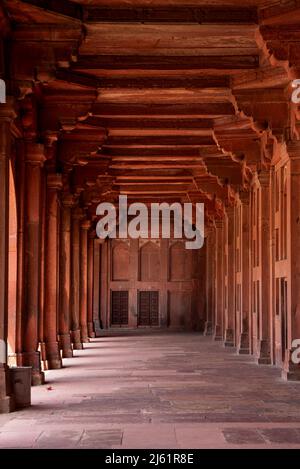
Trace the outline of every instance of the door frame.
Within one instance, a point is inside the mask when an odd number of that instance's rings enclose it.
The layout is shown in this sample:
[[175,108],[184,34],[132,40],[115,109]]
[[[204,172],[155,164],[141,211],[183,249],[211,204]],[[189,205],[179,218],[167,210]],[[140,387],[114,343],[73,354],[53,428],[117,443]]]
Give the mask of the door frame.
[[[109,324],[110,322],[110,328],[127,327],[128,329],[129,323],[129,290],[122,289],[116,290],[118,289],[111,289],[110,296],[110,319]],[[113,324],[112,320],[113,312],[113,294],[116,293],[120,293],[122,292],[126,292],[127,294],[127,323],[125,324]]]
[[[160,290],[148,289],[138,289],[137,292],[137,327],[150,328],[159,328],[160,326]],[[140,295],[143,291],[144,292],[151,294],[152,293],[157,293],[158,301],[158,323],[155,325],[150,324],[148,325],[144,325],[140,324],[139,317],[140,319]],[[150,308],[149,310],[149,317],[150,315]],[[150,300],[149,302],[149,307],[150,305]]]

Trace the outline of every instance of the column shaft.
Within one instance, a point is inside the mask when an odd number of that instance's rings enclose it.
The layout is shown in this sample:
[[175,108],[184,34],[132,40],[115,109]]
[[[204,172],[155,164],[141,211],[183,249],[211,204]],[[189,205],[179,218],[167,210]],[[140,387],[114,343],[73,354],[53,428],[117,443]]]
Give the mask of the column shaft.
[[204,334],[208,336],[213,334],[213,318],[214,300],[215,270],[215,241],[216,237],[215,233],[215,229],[211,229],[206,240],[206,320]]
[[72,215],[71,238],[72,245],[71,247],[72,251],[71,266],[71,337],[73,345],[73,350],[79,350],[83,348],[81,340],[80,331],[79,321],[80,313],[79,314],[80,308],[79,304],[80,300],[79,282],[80,270],[80,221],[82,217],[82,210],[78,208],[72,210]]
[[95,333],[93,319],[93,300],[94,278],[94,236],[90,235],[88,238],[88,267],[87,290],[87,309],[88,331],[88,337],[95,338]]
[[3,114],[1,109],[0,114],[0,413],[9,412],[13,409],[13,400],[9,395],[9,385],[7,361],[7,330],[8,320],[7,313],[8,299],[7,295],[8,289],[8,241],[9,201],[9,162],[11,146],[10,119],[6,112]]
[[93,303],[93,320],[95,333],[96,337],[100,335],[101,331],[100,318],[100,268],[101,256],[100,252],[101,250],[101,246],[98,240],[94,240],[94,280]]
[[24,366],[32,366],[32,385],[38,385],[44,383],[44,376],[41,370],[41,365],[40,354],[38,350],[39,339],[38,335],[40,307],[40,296],[41,239],[41,177],[42,165],[45,159],[43,145],[32,143],[27,143],[25,151],[25,214],[24,274],[24,309],[22,317],[22,343],[21,364]]
[[58,341],[57,301],[58,297],[57,293],[58,273],[58,192],[62,187],[61,175],[57,174],[48,174],[47,181],[47,195],[46,218],[45,260],[45,306],[44,311],[45,315],[44,320],[44,331],[46,351],[47,369],[57,369],[62,367],[62,363]]
[[62,199],[60,233],[60,246],[59,269],[60,273],[59,280],[59,340],[63,358],[69,358],[73,356],[73,352],[71,344],[71,338],[70,334],[71,326],[71,320],[70,316],[71,312],[71,299],[70,295],[71,281],[71,209],[73,205],[73,197],[70,195],[65,195]]
[[22,344],[22,316],[24,308],[24,261],[25,223],[24,225],[25,217],[25,147],[24,142],[20,142],[17,150],[16,173],[16,186],[18,187],[17,196],[17,222],[18,226],[17,243],[17,286],[16,309],[16,316],[17,318],[16,323],[17,327],[16,334],[16,348],[17,362],[21,360]]
[[259,364],[271,364],[270,345],[270,284],[271,264],[272,260],[271,255],[271,209],[270,205],[271,201],[271,171],[268,169],[259,173],[259,179],[261,188],[260,197],[261,214],[260,227],[260,252],[261,280],[260,293],[261,297],[260,324],[260,331],[258,331],[260,339],[259,342],[257,360]]
[[227,291],[228,299],[226,323],[225,328],[225,340],[224,345],[228,347],[233,347],[235,343],[235,224],[234,207],[228,207],[227,210],[228,223],[227,224],[228,234],[227,238],[228,246],[228,286]]
[[249,335],[250,325],[250,228],[249,224],[250,216],[250,203],[249,194],[248,194],[241,198],[242,202],[241,208],[242,220],[242,234],[241,251],[242,275],[241,298],[241,331],[240,340],[238,346],[238,354],[250,354],[250,339]]
[[101,284],[100,307],[100,317],[103,329],[109,329],[110,323],[108,312],[109,308],[108,285],[108,259],[109,241],[106,240],[105,242],[101,244],[101,271],[100,275],[101,279]]
[[81,338],[81,342],[84,343],[88,342],[88,327],[87,323],[88,319],[87,317],[88,311],[87,307],[88,301],[88,291],[87,287],[88,275],[88,265],[87,261],[88,249],[88,230],[90,227],[90,222],[85,221],[81,223],[80,236],[80,324]]
[[41,236],[40,259],[40,276],[39,299],[39,333],[38,331],[39,339],[39,344],[41,356],[41,361],[45,367],[46,361],[46,352],[44,338],[44,313],[45,299],[44,295],[45,293],[45,252],[46,214],[46,208],[47,186],[47,176],[45,172],[43,172],[42,175],[41,203],[41,223],[40,221],[41,229]]
[[216,266],[215,289],[215,324],[214,339],[219,341],[223,340],[223,323],[224,301],[224,252],[223,235],[223,231],[224,221],[219,219],[216,223]]

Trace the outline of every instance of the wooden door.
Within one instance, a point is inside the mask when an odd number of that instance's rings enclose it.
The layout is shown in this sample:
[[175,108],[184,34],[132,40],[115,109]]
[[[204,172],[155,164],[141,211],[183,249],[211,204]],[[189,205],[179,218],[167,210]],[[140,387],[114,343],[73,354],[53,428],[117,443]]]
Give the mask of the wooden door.
[[153,326],[158,326],[159,324],[159,295],[158,291],[151,291],[150,293],[149,291],[150,297],[149,303],[150,305],[150,309],[149,313],[150,319],[150,325]]
[[138,326],[159,326],[159,291],[139,291],[139,315]]
[[112,291],[111,302],[111,325],[117,325],[121,326],[124,325],[128,325],[128,291]]
[[139,292],[139,314],[138,325],[143,326],[148,326],[150,325],[149,304],[149,292],[147,291],[143,291]]

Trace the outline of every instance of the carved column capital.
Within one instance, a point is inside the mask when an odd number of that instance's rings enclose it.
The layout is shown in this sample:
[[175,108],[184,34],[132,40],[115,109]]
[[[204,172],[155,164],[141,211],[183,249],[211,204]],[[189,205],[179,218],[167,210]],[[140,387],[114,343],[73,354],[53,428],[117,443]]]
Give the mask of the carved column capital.
[[221,219],[216,219],[215,221],[215,225],[217,229],[222,229],[224,224],[224,220],[223,218]]
[[90,220],[88,220],[86,219],[82,221],[80,227],[81,225],[81,229],[88,231],[91,227],[91,225],[92,225]]
[[210,238],[210,236],[212,236],[215,230],[215,229],[214,225],[208,225],[210,226],[206,226],[205,229],[205,237]]
[[12,132],[11,131],[13,125],[13,121],[17,116],[13,103],[9,99],[6,104],[1,104],[0,107],[0,158],[1,162],[5,162],[9,160],[10,156]]
[[241,191],[239,194],[239,196],[240,200],[243,205],[249,205],[250,203],[250,192],[246,191]]
[[62,175],[60,174],[55,173],[51,173],[47,175],[47,186],[50,190],[54,190],[58,191],[62,189],[63,187],[62,179]]
[[287,143],[287,151],[290,159],[295,160],[300,160],[300,141],[291,141]]
[[270,184],[271,171],[269,170],[262,170],[258,175],[258,179],[261,186],[268,187]]
[[230,205],[226,207],[226,212],[228,219],[232,219],[234,216],[235,206],[231,205]]
[[58,140],[59,132],[51,131],[50,131],[45,134],[45,146],[47,147],[51,147],[56,144]]
[[71,209],[75,207],[77,202],[76,197],[72,194],[63,192],[61,197],[61,201],[63,208]]
[[101,239],[97,237],[95,239],[95,243],[101,245],[103,245],[104,244],[106,240],[105,239]]
[[32,165],[43,166],[44,161],[46,160],[45,151],[44,145],[42,144],[27,142],[26,144],[25,159],[26,163],[28,163]]
[[72,210],[72,218],[75,220],[82,220],[84,217],[84,212],[82,208],[77,206]]

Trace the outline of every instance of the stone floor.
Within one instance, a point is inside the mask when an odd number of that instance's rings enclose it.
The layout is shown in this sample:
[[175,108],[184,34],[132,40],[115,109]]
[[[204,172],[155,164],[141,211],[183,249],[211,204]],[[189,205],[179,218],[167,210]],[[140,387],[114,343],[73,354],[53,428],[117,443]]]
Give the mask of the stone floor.
[[9,448],[212,448],[300,448],[300,383],[287,383],[281,380],[279,370],[268,366],[257,366],[250,357],[240,356],[207,338],[196,334],[159,332],[152,334],[141,334],[108,336],[94,340],[85,346],[85,350],[75,352],[76,358],[64,360],[65,369],[46,373],[47,384],[32,389],[32,407],[9,415],[0,415],[0,448]]

